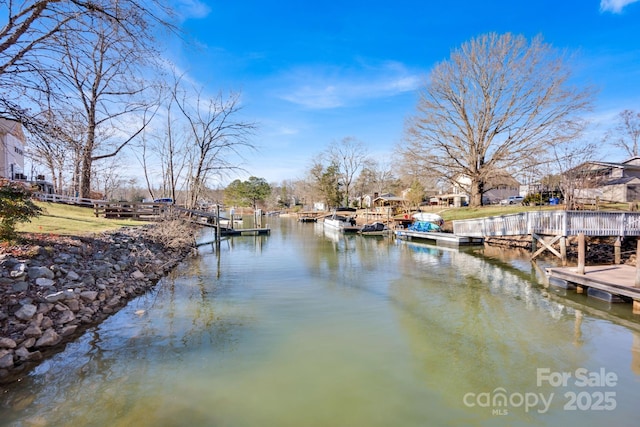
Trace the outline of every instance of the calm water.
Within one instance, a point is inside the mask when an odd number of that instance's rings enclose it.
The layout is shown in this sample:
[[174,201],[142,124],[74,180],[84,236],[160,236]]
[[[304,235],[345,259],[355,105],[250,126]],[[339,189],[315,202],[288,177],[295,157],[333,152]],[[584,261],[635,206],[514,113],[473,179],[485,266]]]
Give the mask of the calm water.
[[537,271],[524,254],[479,248],[450,250],[381,238],[325,234],[321,224],[303,224],[290,219],[268,219],[272,235],[237,237],[223,242],[219,251],[204,245],[199,258],[188,261],[152,292],[136,300],[12,387],[1,389],[0,425],[35,426],[416,426],[638,425],[640,389],[640,319],[631,315],[629,306],[613,307],[572,295],[564,296],[540,286]]

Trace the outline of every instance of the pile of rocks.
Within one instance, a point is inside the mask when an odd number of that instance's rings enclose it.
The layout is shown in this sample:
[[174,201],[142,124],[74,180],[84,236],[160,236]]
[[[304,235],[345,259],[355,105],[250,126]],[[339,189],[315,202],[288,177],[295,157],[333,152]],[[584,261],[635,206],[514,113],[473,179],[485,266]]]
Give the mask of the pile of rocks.
[[122,307],[131,299],[146,292],[164,275],[193,250],[193,239],[183,239],[179,245],[168,245],[166,241],[155,238],[153,230],[156,226],[127,228],[90,237],[60,238],[49,238],[30,246],[22,253],[7,251],[0,253],[0,382],[10,381],[32,368],[50,353],[55,352],[90,326],[97,324]]

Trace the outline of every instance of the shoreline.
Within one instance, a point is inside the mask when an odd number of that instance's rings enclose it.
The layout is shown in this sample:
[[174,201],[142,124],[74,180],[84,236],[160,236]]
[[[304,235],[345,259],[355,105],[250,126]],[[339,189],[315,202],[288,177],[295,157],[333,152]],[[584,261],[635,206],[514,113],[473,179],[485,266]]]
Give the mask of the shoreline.
[[126,305],[129,301],[151,289],[179,263],[191,254],[195,246],[193,226],[178,220],[171,220],[160,223],[120,229],[89,236],[67,236],[30,234],[28,243],[0,249],[0,384],[10,383],[27,374],[49,356],[58,352],[88,329],[97,325]]

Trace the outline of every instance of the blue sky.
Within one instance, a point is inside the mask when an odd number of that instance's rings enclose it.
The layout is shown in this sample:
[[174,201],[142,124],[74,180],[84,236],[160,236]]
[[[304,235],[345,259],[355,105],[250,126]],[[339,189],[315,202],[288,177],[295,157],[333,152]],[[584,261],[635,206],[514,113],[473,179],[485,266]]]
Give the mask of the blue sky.
[[[617,113],[625,109],[640,111],[640,0],[547,0],[523,1],[503,0],[473,1],[398,0],[394,1],[350,0],[316,2],[273,0],[178,0],[186,37],[190,42],[167,52],[169,58],[195,82],[211,94],[230,90],[242,92],[243,119],[259,122],[259,129],[253,140],[259,150],[247,154],[243,165],[248,171],[241,179],[252,175],[278,183],[285,179],[302,179],[312,159],[332,142],[351,136],[363,142],[373,156],[384,162],[389,160],[395,146],[402,141],[404,120],[415,111],[417,92],[436,63],[447,59],[451,51],[473,37],[490,32],[523,34],[528,37],[542,35],[547,43],[577,54],[574,69],[578,83],[595,86],[599,90],[591,117],[592,127],[584,139],[597,140],[613,122]],[[606,160],[623,160],[623,153],[608,149]]]

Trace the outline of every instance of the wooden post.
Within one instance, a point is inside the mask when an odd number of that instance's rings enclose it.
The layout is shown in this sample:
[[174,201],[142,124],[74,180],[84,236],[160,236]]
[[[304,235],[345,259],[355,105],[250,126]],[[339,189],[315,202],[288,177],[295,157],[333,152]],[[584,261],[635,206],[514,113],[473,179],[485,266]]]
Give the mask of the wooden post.
[[221,238],[221,234],[220,215],[220,205],[216,203],[216,235],[215,239],[218,244],[219,244]]
[[560,239],[560,250],[562,266],[566,266],[567,264],[567,248],[566,246],[567,242],[567,238],[568,237],[564,236]]
[[621,263],[621,238],[617,237],[615,242],[614,245],[614,264],[618,265],[619,264]]
[[532,254],[536,252],[537,250],[537,239],[535,233],[532,233],[531,236],[532,240],[531,241],[531,252]]
[[577,274],[584,274],[585,269],[586,247],[586,242],[584,233],[578,233],[578,261]]
[[637,239],[636,261],[636,273],[634,286],[636,287],[640,287],[640,238]]
[[232,208],[230,210],[230,215],[228,228],[232,230],[234,229],[234,218],[235,210],[236,209]]

